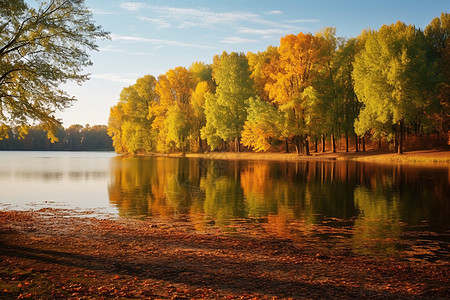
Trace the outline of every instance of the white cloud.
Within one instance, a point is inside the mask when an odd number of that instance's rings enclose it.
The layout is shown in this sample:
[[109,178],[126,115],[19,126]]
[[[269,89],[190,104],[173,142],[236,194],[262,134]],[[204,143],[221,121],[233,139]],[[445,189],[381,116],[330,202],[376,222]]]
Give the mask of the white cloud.
[[172,23],[174,27],[179,27],[179,24],[189,24],[189,27],[202,27],[216,25],[232,25],[242,21],[254,20],[260,18],[257,14],[242,12],[214,12],[207,9],[202,9],[182,8],[163,6],[147,6],[147,8],[160,15],[158,17]]
[[252,39],[248,39],[237,37],[228,37],[220,41],[223,43],[234,44],[251,43],[256,43],[259,41]]
[[131,11],[138,11],[148,6],[147,5],[147,4],[140,2],[124,2],[120,4],[120,7],[126,10]]
[[[213,11],[203,8],[199,9],[148,5],[144,3],[136,2],[126,2],[121,4],[121,7],[131,11],[138,11],[142,9],[145,9],[152,12],[153,17],[139,17],[140,20],[145,21],[152,22],[160,28],[190,28],[194,27],[209,28],[217,26],[237,26],[245,22],[279,28],[292,29],[292,25],[283,24],[265,19],[260,15],[243,11],[221,12]],[[272,11],[273,15],[277,11]]]
[[282,11],[277,10],[273,10],[273,11],[268,12],[269,15],[278,14],[282,14]]
[[139,20],[149,22],[153,24],[159,28],[167,28],[171,27],[170,23],[166,20],[162,18],[156,18],[142,17],[138,17]]
[[287,30],[279,29],[261,29],[253,28],[241,27],[243,28],[239,28],[238,31],[239,33],[250,34],[268,35],[269,34],[281,35],[285,33],[286,33]]
[[95,79],[116,82],[127,84],[133,84],[137,81],[135,80],[141,75],[134,73],[99,73],[95,74],[91,74],[90,78]]
[[216,49],[216,47],[198,44],[188,43],[173,40],[155,39],[136,36],[126,36],[114,34],[111,34],[111,37],[112,41],[116,41],[137,42],[141,42],[148,43],[156,45],[167,45],[180,47],[197,48],[209,50],[214,49]]
[[320,22],[320,19],[298,19],[296,20],[290,20],[284,21],[287,23],[316,23]]

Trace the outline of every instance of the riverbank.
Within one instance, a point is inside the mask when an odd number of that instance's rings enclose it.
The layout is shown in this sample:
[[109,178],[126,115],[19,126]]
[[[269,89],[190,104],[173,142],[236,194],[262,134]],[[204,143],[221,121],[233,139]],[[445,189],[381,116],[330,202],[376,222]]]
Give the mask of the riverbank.
[[243,152],[239,153],[231,152],[188,153],[184,154],[179,153],[167,154],[155,154],[155,156],[160,156],[179,157],[183,156],[187,157],[213,159],[230,160],[258,160],[281,161],[293,161],[316,160],[353,160],[383,163],[402,162],[407,163],[450,164],[450,150],[431,150],[411,151],[400,154],[389,152],[373,150],[364,152],[340,152],[334,153],[330,152],[320,153],[313,153],[309,156],[298,155],[295,153],[265,153]]
[[44,298],[77,299],[83,298],[96,299],[120,298],[125,299],[141,298],[154,299],[348,299],[362,298],[429,299],[447,298],[450,293],[450,263],[445,261],[435,262],[417,262],[388,258],[382,259],[356,255],[351,251],[351,244],[343,244],[338,247],[330,247],[325,243],[296,242],[245,228],[232,235],[224,233],[215,227],[200,232],[195,230],[190,222],[182,219],[172,222],[157,219],[141,220],[92,218],[70,210],[42,209],[38,211],[20,212],[14,211],[0,212],[0,299]]

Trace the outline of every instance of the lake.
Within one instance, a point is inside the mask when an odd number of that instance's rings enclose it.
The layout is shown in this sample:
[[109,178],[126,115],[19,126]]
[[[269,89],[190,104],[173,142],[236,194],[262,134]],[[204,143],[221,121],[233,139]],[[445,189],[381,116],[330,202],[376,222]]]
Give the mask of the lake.
[[223,234],[268,234],[299,243],[322,243],[331,247],[350,246],[355,254],[388,258],[397,257],[410,260],[445,261],[450,260],[450,167],[444,166],[431,168],[418,165],[361,163],[353,161],[303,161],[299,162],[229,161],[188,158],[150,157],[122,157],[110,152],[15,152],[0,152],[0,210],[37,210],[48,207],[74,210],[98,217],[153,218],[186,223],[192,230],[201,231],[214,230]]

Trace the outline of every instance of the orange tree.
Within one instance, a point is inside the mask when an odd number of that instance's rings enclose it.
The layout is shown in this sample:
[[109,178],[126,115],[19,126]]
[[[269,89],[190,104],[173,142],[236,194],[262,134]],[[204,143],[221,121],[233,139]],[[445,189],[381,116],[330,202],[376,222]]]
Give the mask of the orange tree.
[[322,40],[310,34],[299,33],[298,35],[288,35],[281,38],[278,50],[279,55],[272,57],[270,64],[270,79],[265,86],[271,100],[278,106],[278,109],[285,115],[288,132],[286,139],[294,145],[298,155],[304,149],[307,156],[309,152],[308,138],[310,129],[307,125],[307,103],[303,93],[306,88],[310,86],[320,67],[323,63],[323,58],[321,48]]

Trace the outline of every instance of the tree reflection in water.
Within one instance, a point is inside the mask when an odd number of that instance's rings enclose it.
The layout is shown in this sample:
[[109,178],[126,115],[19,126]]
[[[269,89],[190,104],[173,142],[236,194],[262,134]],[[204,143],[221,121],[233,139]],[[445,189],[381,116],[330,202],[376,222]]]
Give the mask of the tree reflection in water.
[[426,236],[431,232],[440,239],[436,251],[448,258],[448,241],[443,233],[450,230],[450,205],[446,197],[450,194],[448,168],[430,168],[401,165],[386,165],[341,161],[270,162],[264,161],[227,161],[199,159],[156,157],[116,157],[111,166],[111,181],[108,187],[110,202],[118,208],[121,216],[143,218],[153,217],[174,218],[182,217],[188,219],[196,230],[202,231],[212,225],[226,232],[237,232],[242,224],[257,224],[264,234],[272,234],[299,242],[311,240],[335,245],[339,241],[344,240],[351,243],[354,252],[367,255],[392,256],[409,247],[405,246],[406,241]]

